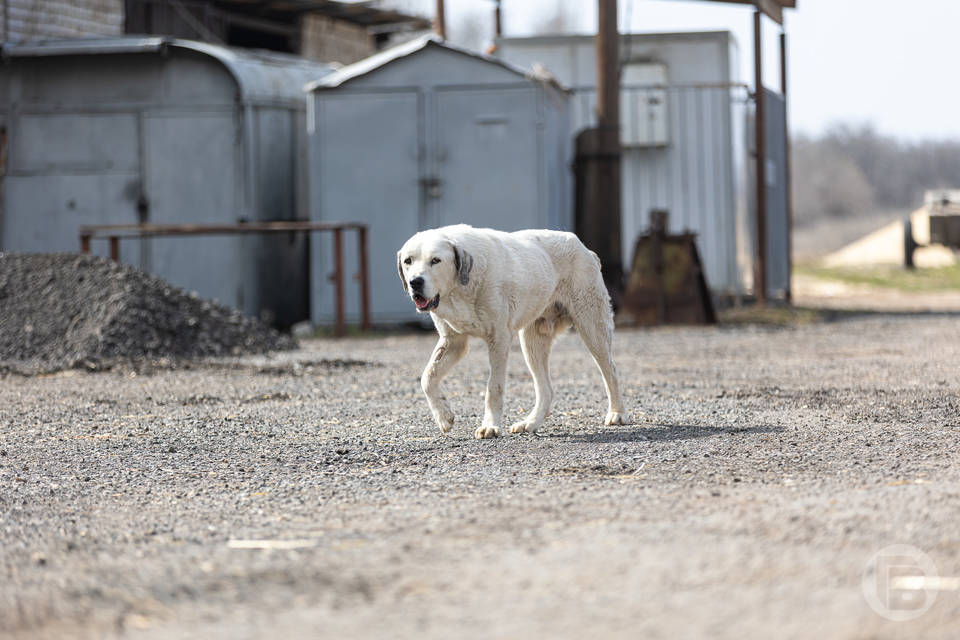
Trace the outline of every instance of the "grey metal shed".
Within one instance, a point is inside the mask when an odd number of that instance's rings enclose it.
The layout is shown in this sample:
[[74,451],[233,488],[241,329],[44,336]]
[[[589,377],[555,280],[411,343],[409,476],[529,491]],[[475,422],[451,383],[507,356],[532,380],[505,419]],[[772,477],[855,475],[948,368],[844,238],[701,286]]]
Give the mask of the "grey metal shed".
[[[571,137],[568,114],[568,92],[546,74],[530,71],[424,36],[341,69],[307,86],[311,219],[318,221],[355,220],[370,225],[371,316],[374,323],[397,323],[416,319],[416,314],[397,281],[395,254],[404,241],[418,230],[461,222],[507,230],[541,227],[572,229]],[[330,323],[329,256],[321,252],[311,253],[312,320],[320,325]],[[358,308],[354,300],[347,299],[347,311]],[[348,273],[355,269],[348,253]]]
[[[334,71],[333,67],[287,55],[225,48],[198,42],[160,37],[124,37],[105,39],[75,40],[3,47],[0,74],[0,125],[5,157],[0,215],[0,249],[12,251],[77,251],[79,226],[95,224],[227,224],[240,222],[306,219],[304,83]],[[231,236],[129,240],[121,246],[121,259],[181,286],[254,315],[267,315],[283,326],[308,316],[306,239],[298,237]]]

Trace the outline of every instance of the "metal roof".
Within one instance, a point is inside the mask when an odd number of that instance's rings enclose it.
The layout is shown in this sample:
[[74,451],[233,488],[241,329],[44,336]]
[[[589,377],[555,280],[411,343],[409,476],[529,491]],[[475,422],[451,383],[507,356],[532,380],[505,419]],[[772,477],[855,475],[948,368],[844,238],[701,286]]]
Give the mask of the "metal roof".
[[326,76],[337,69],[336,65],[315,62],[296,56],[268,51],[225,47],[197,41],[157,36],[125,36],[127,37],[78,39],[47,41],[18,45],[4,44],[0,50],[1,59],[61,56],[98,55],[145,53],[160,53],[173,49],[190,50],[210,57],[221,63],[236,80],[243,101],[302,101],[301,87],[307,82]]
[[353,79],[370,73],[395,61],[412,55],[431,46],[444,49],[498,66],[529,80],[550,84],[563,91],[567,90],[547,71],[541,67],[526,69],[513,65],[495,57],[479,53],[448,43],[435,34],[430,33],[385,50],[352,64],[343,67],[331,74],[311,82],[304,87],[304,91],[311,91],[336,88]]

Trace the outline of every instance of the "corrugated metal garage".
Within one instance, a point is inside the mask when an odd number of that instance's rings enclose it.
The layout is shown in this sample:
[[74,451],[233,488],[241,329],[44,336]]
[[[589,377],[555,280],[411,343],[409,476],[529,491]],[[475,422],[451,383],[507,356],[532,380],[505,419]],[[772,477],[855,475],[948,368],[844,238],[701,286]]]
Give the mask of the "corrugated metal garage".
[[[395,254],[403,242],[418,230],[461,222],[507,230],[537,227],[572,228],[571,136],[568,117],[568,93],[545,74],[536,76],[506,63],[443,43],[428,35],[344,68],[309,85],[310,217],[316,221],[356,220],[370,225],[371,312],[375,323],[397,323],[417,318],[396,277]],[[323,252],[312,253],[312,320],[319,324],[330,323],[329,257]],[[347,310],[358,308],[354,300],[347,299]]]
[[[36,252],[77,251],[79,226],[87,224],[186,223],[216,224],[306,218],[304,175],[305,136],[303,84],[332,72],[331,67],[284,55],[236,50],[190,41],[156,37],[120,38],[64,41],[3,47],[4,66],[0,69],[0,122],[7,145],[0,220],[0,250]],[[234,236],[131,240],[121,244],[121,259],[185,288],[256,315],[268,315],[282,326],[307,317],[306,238]]]

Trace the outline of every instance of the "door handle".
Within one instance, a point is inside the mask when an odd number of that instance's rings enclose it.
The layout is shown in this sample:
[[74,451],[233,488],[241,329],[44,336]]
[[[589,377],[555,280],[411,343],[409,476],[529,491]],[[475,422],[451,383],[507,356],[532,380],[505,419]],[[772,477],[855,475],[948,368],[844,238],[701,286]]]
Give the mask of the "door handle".
[[442,197],[442,182],[439,178],[432,176],[424,178],[420,179],[421,188],[423,189],[426,196],[434,199]]

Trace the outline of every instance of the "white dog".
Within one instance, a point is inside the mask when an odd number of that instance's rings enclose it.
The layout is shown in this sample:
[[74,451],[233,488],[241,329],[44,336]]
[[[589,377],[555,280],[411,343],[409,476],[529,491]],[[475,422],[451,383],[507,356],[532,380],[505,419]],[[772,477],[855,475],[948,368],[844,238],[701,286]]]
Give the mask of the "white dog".
[[532,412],[522,421],[511,426],[511,433],[536,432],[548,413],[553,395],[547,362],[556,335],[573,325],[590,351],[602,375],[609,401],[605,425],[627,424],[611,352],[613,321],[609,297],[601,277],[599,258],[570,233],[546,230],[528,230],[510,233],[458,225],[416,233],[398,252],[398,271],[404,287],[421,313],[430,312],[440,338],[420,381],[437,424],[444,433],[451,430],[455,417],[439,388],[440,381],[468,351],[468,335],[484,339],[489,347],[490,372],[486,391],[484,417],[474,436],[479,439],[498,437],[502,416],[507,357],[513,336],[519,332],[523,355],[535,382],[536,400]]

